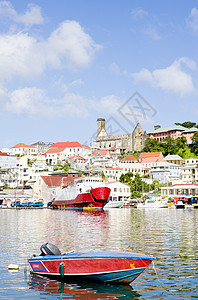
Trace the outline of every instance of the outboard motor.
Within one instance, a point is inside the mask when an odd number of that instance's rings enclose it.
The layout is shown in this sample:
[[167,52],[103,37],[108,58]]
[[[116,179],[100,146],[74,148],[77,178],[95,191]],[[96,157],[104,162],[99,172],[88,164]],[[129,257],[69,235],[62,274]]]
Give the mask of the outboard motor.
[[61,255],[61,253],[57,246],[54,245],[50,243],[47,243],[43,244],[40,248],[41,252],[40,256],[51,255]]

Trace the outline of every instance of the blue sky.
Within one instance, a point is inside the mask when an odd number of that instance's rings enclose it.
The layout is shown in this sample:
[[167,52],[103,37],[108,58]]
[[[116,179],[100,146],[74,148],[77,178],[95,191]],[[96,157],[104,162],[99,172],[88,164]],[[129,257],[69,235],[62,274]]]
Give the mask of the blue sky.
[[96,119],[103,116],[107,121],[108,133],[119,134],[132,131],[138,121],[145,131],[152,130],[154,125],[159,124],[163,127],[171,126],[176,122],[192,121],[198,123],[198,1],[169,1],[91,0],[56,0],[31,1],[15,0],[13,1],[0,1],[0,97],[1,135],[0,148],[11,147],[20,142],[31,144],[38,141],[50,142],[65,141],[76,141],[89,144],[95,138],[96,126]]

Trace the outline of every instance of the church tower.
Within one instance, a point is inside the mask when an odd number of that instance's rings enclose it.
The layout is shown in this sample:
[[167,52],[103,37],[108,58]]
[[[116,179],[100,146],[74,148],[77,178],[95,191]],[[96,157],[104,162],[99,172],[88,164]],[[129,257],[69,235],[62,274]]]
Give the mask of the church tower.
[[103,128],[105,132],[105,119],[103,118],[98,118],[97,121],[97,137],[100,133],[102,129],[103,131]]

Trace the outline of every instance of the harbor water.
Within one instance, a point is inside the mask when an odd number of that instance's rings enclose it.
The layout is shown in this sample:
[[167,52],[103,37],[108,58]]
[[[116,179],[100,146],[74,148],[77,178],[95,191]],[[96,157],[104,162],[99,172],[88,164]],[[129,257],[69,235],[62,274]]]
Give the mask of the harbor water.
[[[146,299],[198,299],[198,210],[154,209],[115,208],[103,211],[76,211],[72,210],[60,211],[48,209],[0,209],[0,272],[1,276],[0,285],[0,299],[27,299],[73,299]],[[40,247],[44,242],[49,242],[58,246],[62,253],[70,251],[80,252],[97,251],[127,251],[147,254],[155,257],[154,265],[150,265],[131,285],[122,286],[109,284],[87,283],[65,283],[30,275],[29,269],[27,265],[27,258],[40,253]],[[11,272],[7,269],[9,264],[18,264],[20,269]]]

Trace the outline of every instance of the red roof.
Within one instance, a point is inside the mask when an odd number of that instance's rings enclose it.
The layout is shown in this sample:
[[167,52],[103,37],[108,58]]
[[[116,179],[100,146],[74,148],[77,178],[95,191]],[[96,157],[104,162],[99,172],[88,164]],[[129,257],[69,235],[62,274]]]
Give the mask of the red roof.
[[162,152],[142,152],[139,157],[139,159],[147,158],[154,157],[161,157],[159,156],[163,157]]
[[138,163],[146,163],[161,162],[167,162],[165,160],[159,157],[149,157],[142,159],[141,162]]
[[27,145],[23,143],[19,143],[14,146],[10,148],[23,148],[21,147],[26,148],[35,148],[35,147],[31,145]]
[[41,177],[48,187],[60,187],[61,185],[65,186],[72,185],[76,179],[79,179],[79,177],[75,177],[69,176],[65,177],[56,175],[51,175],[53,176],[41,176]]
[[64,177],[61,176],[41,176],[41,177],[46,184],[47,186],[52,187],[56,187],[60,186],[62,182],[62,178]]
[[52,153],[59,153],[64,151],[66,149],[63,147],[59,147],[57,148],[53,148],[46,151],[45,154]]
[[11,156],[6,153],[4,153],[0,151],[0,156]]
[[59,142],[55,143],[48,148],[65,148],[76,147],[80,147],[84,146],[79,143],[80,142],[75,141],[73,142]]
[[108,150],[94,150],[92,154],[92,156],[97,156],[95,155],[100,154],[102,156],[106,156],[108,153],[111,157],[112,156],[111,153],[108,152]]
[[132,155],[128,155],[122,159],[121,158],[121,162],[128,162],[137,161],[139,160]]
[[77,159],[84,160],[86,159],[81,156],[77,155],[74,156],[68,158],[71,159],[72,159],[76,161]]

